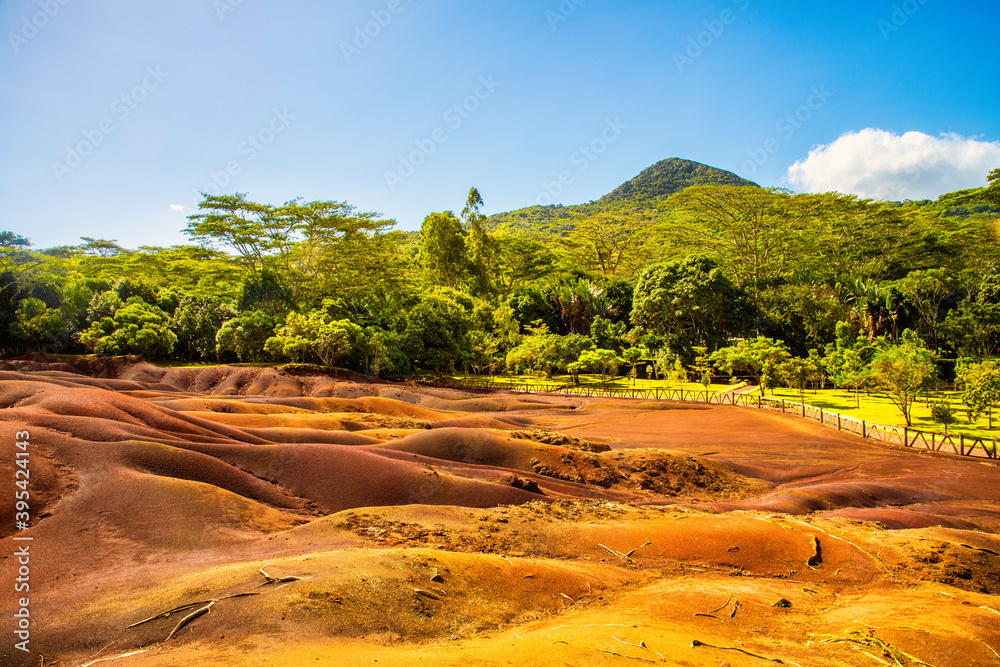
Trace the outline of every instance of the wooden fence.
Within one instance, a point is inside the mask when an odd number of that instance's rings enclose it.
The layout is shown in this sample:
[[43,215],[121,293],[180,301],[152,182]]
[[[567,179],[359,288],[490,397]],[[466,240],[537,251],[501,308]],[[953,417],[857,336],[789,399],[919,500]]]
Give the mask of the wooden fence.
[[660,389],[626,389],[595,386],[573,386],[448,379],[431,381],[423,379],[405,378],[408,380],[431,386],[466,389],[499,390],[517,393],[567,395],[655,400],[673,400],[702,402],[707,404],[740,406],[791,414],[816,421],[822,425],[887,444],[936,451],[943,451],[964,456],[974,456],[998,459],[998,440],[961,434],[945,434],[873,423],[826,410],[802,402],[763,397],[758,394],[742,394],[731,391],[713,392],[706,390]]

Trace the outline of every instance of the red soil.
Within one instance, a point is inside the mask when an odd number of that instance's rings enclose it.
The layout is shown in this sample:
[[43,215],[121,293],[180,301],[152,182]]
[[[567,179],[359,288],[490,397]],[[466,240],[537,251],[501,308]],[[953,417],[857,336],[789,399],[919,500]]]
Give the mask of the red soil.
[[[120,664],[312,664],[321,661],[456,664],[633,662],[636,657],[675,664],[754,664],[757,659],[732,648],[793,664],[920,664],[999,664],[1000,608],[1000,476],[994,462],[889,448],[792,417],[739,408],[468,393],[311,372],[261,368],[164,369],[122,360],[74,363],[10,362],[0,372],[0,513],[14,517],[15,430],[31,430],[31,529],[18,532],[9,520],[0,525],[0,558],[13,564],[14,536],[31,536],[31,656],[0,642],[0,665],[74,665],[135,652]],[[182,604],[215,600],[210,613],[195,616],[166,641],[175,624],[199,606],[131,628],[130,624]],[[0,613],[10,619],[17,601],[7,592]],[[12,566],[0,586],[13,591]]]

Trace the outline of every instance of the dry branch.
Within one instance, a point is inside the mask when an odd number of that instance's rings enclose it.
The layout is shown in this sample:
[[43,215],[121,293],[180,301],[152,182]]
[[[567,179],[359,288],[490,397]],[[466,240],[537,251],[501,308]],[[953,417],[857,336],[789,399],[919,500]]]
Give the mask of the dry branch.
[[192,612],[178,622],[178,623],[164,641],[164,642],[168,641],[182,628],[191,621],[210,611],[213,606],[217,603],[217,600],[212,600],[206,605]]
[[782,660],[774,658],[770,658],[753,653],[740,648],[730,647],[724,647],[710,644],[694,639],[692,642],[692,648],[703,646],[720,650],[736,651],[756,658],[780,664],[785,664]]

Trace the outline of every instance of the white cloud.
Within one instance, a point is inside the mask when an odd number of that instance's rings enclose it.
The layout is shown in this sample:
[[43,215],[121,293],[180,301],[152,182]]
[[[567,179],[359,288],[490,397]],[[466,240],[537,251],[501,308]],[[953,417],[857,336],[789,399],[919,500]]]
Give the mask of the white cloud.
[[168,207],[175,211],[182,213],[186,212],[186,208],[184,206],[176,204],[172,204]]
[[916,199],[933,199],[945,193],[961,189],[986,186],[986,173],[1000,166],[1000,142],[988,142],[951,133],[937,137],[914,131],[899,135],[873,127],[856,132],[845,133],[828,145],[820,145],[811,149],[808,156],[790,166],[784,178],[798,189],[808,192],[823,192],[836,191],[868,198],[891,200]]

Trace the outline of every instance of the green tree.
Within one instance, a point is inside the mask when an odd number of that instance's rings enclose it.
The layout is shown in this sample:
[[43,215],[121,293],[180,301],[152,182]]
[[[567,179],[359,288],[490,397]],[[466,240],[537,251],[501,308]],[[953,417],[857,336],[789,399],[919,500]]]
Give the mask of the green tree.
[[932,405],[931,410],[931,417],[934,422],[941,423],[944,427],[946,436],[948,432],[948,427],[956,421],[955,415],[955,411],[948,402],[939,402]]
[[672,384],[684,384],[687,380],[687,372],[685,369],[679,356],[675,356],[672,369],[664,375],[669,387]]
[[231,248],[236,251],[246,266],[256,275],[263,266],[266,257],[276,251],[285,255],[290,249],[295,231],[296,218],[280,214],[273,206],[249,201],[245,192],[232,195],[210,195],[202,192],[203,199],[198,206],[202,212],[188,216],[189,223],[183,232],[197,242]]
[[908,330],[903,333],[898,344],[892,345],[885,343],[876,351],[871,364],[873,381],[877,387],[886,392],[889,399],[901,412],[908,427],[912,425],[912,406],[919,394],[929,388],[938,375],[932,354],[914,332]]
[[871,378],[870,363],[875,351],[874,345],[868,340],[856,336],[848,322],[842,320],[836,324],[836,342],[827,345],[827,353],[822,362],[826,368],[826,372],[838,387],[846,387],[855,391],[856,406],[860,408],[860,390],[868,384]]
[[939,322],[942,318],[942,311],[947,300],[953,296],[958,286],[955,280],[948,269],[941,268],[914,271],[895,283],[897,287],[918,312],[929,334],[932,348],[938,350]]
[[382,219],[380,212],[359,212],[356,207],[342,201],[315,201],[304,203],[296,200],[283,206],[280,211],[301,239],[286,256],[289,264],[284,268],[292,300],[301,298],[316,304],[325,296],[335,293],[341,298],[350,299],[357,296],[363,299],[374,293],[398,291],[406,268],[401,251],[402,233],[392,230],[395,221]]
[[31,245],[30,239],[9,231],[0,231],[0,294],[6,296],[8,304],[12,303],[18,287],[26,284],[30,277],[32,269],[41,263],[34,258],[28,250]]
[[646,332],[661,335],[672,350],[677,350],[690,360],[694,355],[693,348],[698,345],[716,349],[729,337],[741,331],[749,318],[749,304],[713,260],[703,257],[692,257],[684,260],[651,266],[641,274],[633,295],[632,322]]
[[616,375],[619,367],[624,361],[612,350],[598,348],[596,349],[586,350],[581,353],[578,360],[584,367],[592,373],[599,374],[601,383],[605,384]]
[[995,208],[1000,209],[1000,168],[992,169],[987,178],[989,185],[982,197],[991,204]]
[[205,296],[189,295],[182,298],[172,316],[172,327],[178,338],[178,347],[186,358],[214,359],[218,362],[217,341],[217,334],[224,322],[238,316],[237,310],[231,305],[214,296]]
[[418,259],[430,284],[452,288],[457,288],[469,269],[466,253],[466,235],[461,222],[450,210],[442,213],[432,213],[425,218],[420,231],[418,245],[419,252]]
[[625,364],[629,365],[631,368],[632,385],[635,386],[637,373],[637,366],[642,362],[644,350],[636,347],[631,347],[626,349],[622,353],[622,358]]
[[811,357],[804,358],[800,357],[789,357],[778,364],[776,368],[777,374],[788,386],[797,390],[801,401],[805,403],[805,390],[809,382],[814,380],[818,371],[817,360]]
[[1000,363],[994,360],[990,360],[977,363],[961,363],[958,367],[958,382],[963,388],[962,401],[968,410],[970,421],[976,421],[984,411],[988,414],[988,428],[992,431],[992,410],[994,405],[1000,402]]
[[275,328],[275,335],[266,341],[265,349],[275,354],[303,361],[312,358],[318,359],[324,366],[332,367],[337,361],[345,357],[359,344],[363,337],[363,328],[347,320],[337,320],[332,318],[325,309],[316,309],[303,314],[293,312],[288,314],[283,325]]
[[59,309],[47,307],[43,300],[28,297],[20,302],[17,309],[14,330],[15,334],[25,342],[29,352],[33,350],[41,350],[44,346],[49,345],[59,348],[65,345],[70,326],[63,313]]
[[494,240],[486,230],[486,216],[482,214],[483,201],[477,188],[473,187],[470,191],[461,215],[467,235],[467,246],[471,278],[471,292],[478,296],[484,296],[493,291],[491,276],[495,264],[496,244]]
[[600,348],[614,349],[617,353],[622,352],[624,346],[626,334],[626,327],[624,322],[613,322],[597,315],[591,324],[590,331],[590,335],[595,345]]
[[740,340],[737,345],[719,349],[710,355],[710,359],[717,367],[731,375],[748,374],[759,387],[762,396],[766,394],[766,389],[775,387],[780,378],[779,366],[791,356],[787,346],[782,342],[761,335],[755,338]]
[[225,321],[220,328],[216,335],[216,353],[233,352],[240,361],[255,362],[265,361],[269,357],[265,350],[265,346],[268,340],[273,334],[275,326],[274,318],[263,311],[258,310],[243,313],[238,316]]
[[724,185],[703,185],[686,188],[662,204],[674,217],[671,232],[675,242],[688,249],[713,256],[726,263],[737,286],[755,296],[762,293],[763,288],[791,272],[794,259],[802,249],[798,235],[815,215],[819,203],[810,195],[792,195],[783,189]]
[[158,307],[147,303],[137,296],[133,296],[118,308],[111,317],[105,317],[91,324],[90,328],[81,334],[79,341],[99,355],[114,355],[133,354],[148,358],[163,358],[171,353],[177,340],[177,336],[170,328],[170,316]]
[[961,357],[988,358],[1000,348],[1000,279],[994,274],[989,274],[980,277],[976,282],[975,290],[955,308],[950,311],[941,326],[942,332]]
[[517,290],[551,272],[555,256],[545,243],[520,235],[502,234],[493,237],[495,266],[492,281],[499,298],[505,301]]
[[406,323],[402,338],[402,349],[413,364],[432,369],[439,375],[446,371],[453,371],[468,351],[468,333],[472,328],[471,314],[474,304],[470,297],[454,290],[439,287],[423,293],[416,304],[406,313]]
[[637,271],[644,256],[643,247],[649,241],[651,222],[647,214],[640,212],[617,211],[600,213],[579,219],[563,245],[574,259],[576,265],[583,266],[588,270],[599,271],[606,280],[615,277],[633,277]]

